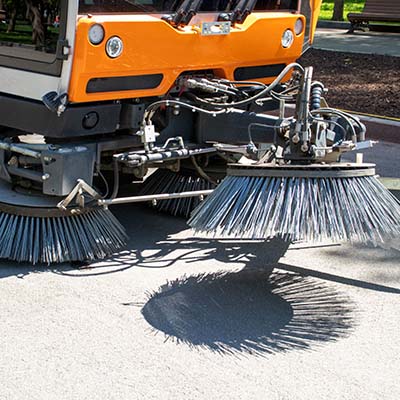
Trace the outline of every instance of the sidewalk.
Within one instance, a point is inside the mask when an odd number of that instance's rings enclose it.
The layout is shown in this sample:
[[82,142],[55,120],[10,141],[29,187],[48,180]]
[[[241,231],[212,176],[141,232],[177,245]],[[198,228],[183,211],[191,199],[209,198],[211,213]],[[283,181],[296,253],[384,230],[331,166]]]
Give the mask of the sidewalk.
[[315,37],[313,45],[314,48],[319,49],[346,52],[350,52],[366,54],[376,54],[400,57],[400,33],[364,32],[358,31],[352,34],[347,34],[347,29],[338,29],[318,28]]

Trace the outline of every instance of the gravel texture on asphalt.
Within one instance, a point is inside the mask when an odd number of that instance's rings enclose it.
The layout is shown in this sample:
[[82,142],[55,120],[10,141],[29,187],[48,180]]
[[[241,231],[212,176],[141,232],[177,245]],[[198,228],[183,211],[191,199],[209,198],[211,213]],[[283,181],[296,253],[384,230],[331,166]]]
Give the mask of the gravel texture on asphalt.
[[33,267],[0,262],[0,400],[102,400],[171,399],[290,400],[331,399],[396,400],[400,398],[400,384],[398,379],[400,338],[398,331],[400,323],[400,253],[396,250],[335,245],[311,246],[304,244],[294,244],[275,267],[274,273],[270,276],[273,247],[262,242],[230,241],[193,237],[184,220],[158,214],[144,207],[125,205],[111,209],[125,225],[131,238],[127,249],[105,261],[78,269],[67,264],[48,267]]

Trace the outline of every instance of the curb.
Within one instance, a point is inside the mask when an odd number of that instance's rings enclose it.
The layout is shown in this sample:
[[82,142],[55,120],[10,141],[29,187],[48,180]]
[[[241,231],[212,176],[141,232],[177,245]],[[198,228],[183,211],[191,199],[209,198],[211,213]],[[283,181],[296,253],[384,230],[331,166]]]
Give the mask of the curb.
[[400,121],[395,120],[391,119],[381,118],[359,114],[352,112],[352,114],[360,118],[361,121],[366,125],[367,131],[367,137],[370,139],[381,140],[390,142],[400,144]]
[[349,22],[341,21],[333,21],[323,20],[319,20],[317,24],[317,28],[336,29],[343,29],[347,30],[349,29],[351,25]]
[[[330,29],[338,29],[349,30],[350,26],[351,26],[350,22],[346,21],[319,20],[317,23],[317,28]],[[374,23],[369,24],[369,31],[385,33],[385,32],[392,33],[400,33],[400,26],[396,25],[386,25]]]

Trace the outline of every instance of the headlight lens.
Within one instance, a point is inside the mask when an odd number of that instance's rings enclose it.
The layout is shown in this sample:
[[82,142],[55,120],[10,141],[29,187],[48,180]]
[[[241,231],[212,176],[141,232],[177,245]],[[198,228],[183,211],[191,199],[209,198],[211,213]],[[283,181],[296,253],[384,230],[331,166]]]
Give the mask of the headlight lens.
[[122,40],[118,37],[114,36],[109,39],[108,40],[106,44],[106,52],[109,57],[114,58],[119,57],[121,54],[123,50],[123,44]]
[[299,17],[296,21],[294,31],[295,29],[295,34],[298,35],[302,32],[304,28],[304,24],[302,19],[300,18]]
[[293,32],[289,29],[288,29],[284,31],[284,32],[281,39],[281,43],[284,48],[289,48],[292,44],[294,40],[294,36]]
[[90,27],[88,35],[90,43],[94,44],[92,45],[97,45],[101,43],[103,41],[105,34],[104,28],[99,24],[95,24]]

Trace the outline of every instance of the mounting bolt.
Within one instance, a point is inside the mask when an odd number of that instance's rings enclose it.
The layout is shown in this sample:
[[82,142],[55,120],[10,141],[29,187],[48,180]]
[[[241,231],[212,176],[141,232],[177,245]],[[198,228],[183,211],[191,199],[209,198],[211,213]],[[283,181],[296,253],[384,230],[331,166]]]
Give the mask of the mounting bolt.
[[48,180],[50,178],[50,174],[46,173],[42,175],[41,179],[44,181]]
[[301,150],[301,151],[305,153],[306,152],[309,150],[309,146],[305,143],[303,145],[302,143]]
[[299,135],[297,134],[295,134],[292,138],[292,142],[295,144],[299,143],[300,139]]
[[173,114],[174,116],[178,116],[180,113],[180,106],[178,105],[174,105],[173,108]]
[[8,165],[13,166],[18,166],[18,158],[16,156],[12,156],[8,162]]

